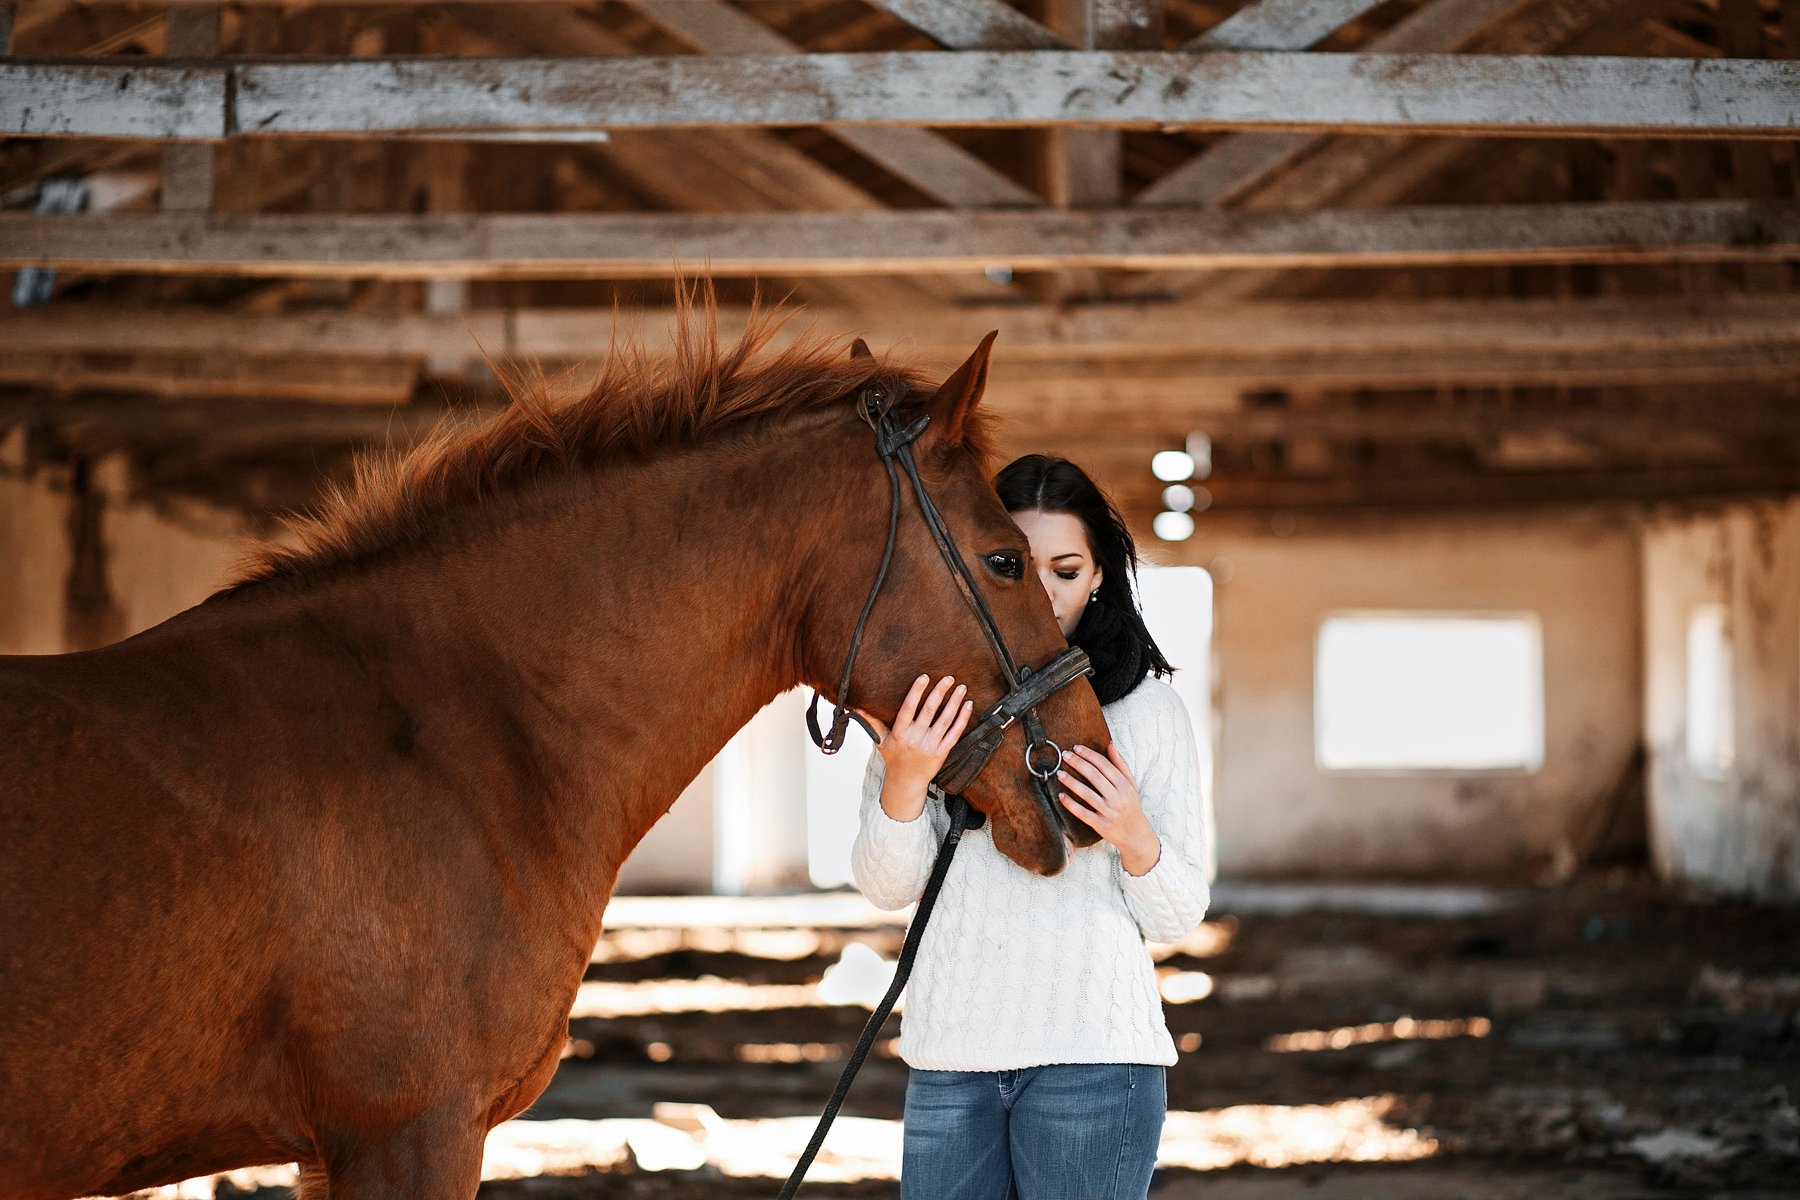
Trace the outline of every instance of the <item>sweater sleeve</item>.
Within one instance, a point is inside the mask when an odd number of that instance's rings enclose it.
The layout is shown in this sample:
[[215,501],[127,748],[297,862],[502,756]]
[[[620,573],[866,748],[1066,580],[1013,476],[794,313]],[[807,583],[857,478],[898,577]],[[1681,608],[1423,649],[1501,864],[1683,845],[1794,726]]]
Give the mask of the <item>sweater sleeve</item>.
[[1144,938],[1158,942],[1177,942],[1201,922],[1210,902],[1208,830],[1195,736],[1185,707],[1172,689],[1151,682],[1158,689],[1144,715],[1144,728],[1132,741],[1144,760],[1142,765],[1132,763],[1143,808],[1163,847],[1158,861],[1140,877],[1117,867],[1126,904]]
[[852,848],[851,865],[854,883],[873,904],[884,910],[897,910],[916,901],[923,892],[934,858],[934,804],[930,799],[919,816],[908,822],[895,821],[880,805],[884,764],[878,752],[872,752],[864,781],[858,832]]

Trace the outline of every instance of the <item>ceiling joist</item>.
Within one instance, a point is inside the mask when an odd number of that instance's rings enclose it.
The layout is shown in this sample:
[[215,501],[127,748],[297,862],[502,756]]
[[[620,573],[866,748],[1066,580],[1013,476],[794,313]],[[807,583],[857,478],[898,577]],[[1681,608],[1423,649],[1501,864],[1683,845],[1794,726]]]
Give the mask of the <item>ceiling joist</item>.
[[316,62],[219,60],[179,62],[11,59],[0,61],[0,134],[214,140],[234,136],[385,136],[715,126],[889,125],[1190,127],[1471,134],[1622,135],[1656,137],[1791,137],[1800,126],[1800,61],[1263,52],[972,51],[923,53],[694,55],[540,59],[392,58]]
[[1015,271],[1083,267],[1148,270],[1247,267],[1355,267],[1573,262],[1776,261],[1800,256],[1800,200],[1722,200],[1295,211],[1163,210],[697,214],[270,215],[236,216],[191,213],[60,215],[0,212],[0,267],[49,267],[96,272],[394,278],[636,278],[664,276],[681,264],[720,276],[979,272],[999,265]]

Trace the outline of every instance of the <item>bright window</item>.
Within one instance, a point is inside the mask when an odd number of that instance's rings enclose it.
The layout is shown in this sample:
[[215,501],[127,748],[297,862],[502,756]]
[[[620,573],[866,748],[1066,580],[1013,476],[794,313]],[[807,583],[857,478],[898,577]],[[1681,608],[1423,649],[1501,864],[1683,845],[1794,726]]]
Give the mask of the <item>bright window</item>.
[[1532,615],[1402,614],[1342,614],[1325,619],[1318,634],[1315,664],[1315,758],[1321,770],[1436,771],[1536,770],[1543,757],[1542,636]]
[[1708,604],[1695,609],[1690,616],[1687,632],[1687,687],[1686,698],[1687,756],[1692,772],[1707,778],[1724,778],[1731,768],[1734,750],[1731,693],[1731,649],[1724,605]]

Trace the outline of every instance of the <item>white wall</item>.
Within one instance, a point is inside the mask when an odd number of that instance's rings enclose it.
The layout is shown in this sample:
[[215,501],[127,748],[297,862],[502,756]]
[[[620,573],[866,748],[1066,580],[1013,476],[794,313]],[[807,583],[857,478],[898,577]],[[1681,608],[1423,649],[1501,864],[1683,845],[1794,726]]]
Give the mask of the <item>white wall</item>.
[[[1766,900],[1800,900],[1800,500],[1734,504],[1706,515],[1670,515],[1650,523],[1644,537],[1645,722],[1649,753],[1649,810],[1652,851],[1659,872],[1670,881]],[[1687,627],[1695,610],[1710,603],[1724,606],[1729,655],[1732,762],[1720,778],[1690,765],[1687,743]]]
[[[1639,541],[1630,525],[1596,519],[1546,515],[1508,519],[1411,519],[1375,529],[1340,529],[1296,536],[1203,534],[1177,551],[1216,568],[1215,624],[1220,730],[1216,807],[1221,872],[1227,875],[1344,878],[1450,878],[1539,879],[1568,871],[1597,827],[1602,804],[1619,784],[1639,741]],[[1323,772],[1315,765],[1313,672],[1317,632],[1326,616],[1345,610],[1536,613],[1544,654],[1545,745],[1542,767],[1531,772]]]

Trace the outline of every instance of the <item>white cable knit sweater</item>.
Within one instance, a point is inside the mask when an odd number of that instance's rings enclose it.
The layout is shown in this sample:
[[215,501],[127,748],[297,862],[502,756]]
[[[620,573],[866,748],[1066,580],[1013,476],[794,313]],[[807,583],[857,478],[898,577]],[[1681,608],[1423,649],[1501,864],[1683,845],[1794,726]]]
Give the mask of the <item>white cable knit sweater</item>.
[[[949,871],[909,979],[899,1052],[908,1065],[919,1069],[1002,1070],[1058,1063],[1174,1064],[1178,1057],[1164,1020],[1158,987],[1144,941],[1178,941],[1201,921],[1209,901],[1207,834],[1195,738],[1186,709],[1172,687],[1150,676],[1126,696],[1103,708],[1107,724],[1139,786],[1143,807],[1163,846],[1158,862],[1140,878],[1124,872],[1116,850],[1105,842],[1074,852],[1058,876],[1043,878],[1014,864],[994,849],[990,824],[965,835]],[[949,817],[935,788],[920,818],[897,823],[879,805],[884,764],[876,752],[865,777],[860,826],[851,857],[855,882],[870,900],[883,909],[903,908],[921,895]]]

